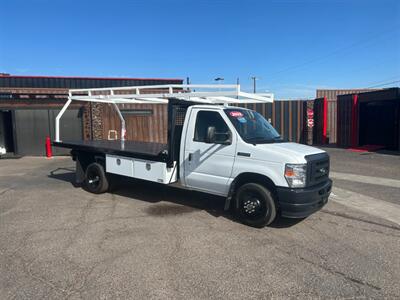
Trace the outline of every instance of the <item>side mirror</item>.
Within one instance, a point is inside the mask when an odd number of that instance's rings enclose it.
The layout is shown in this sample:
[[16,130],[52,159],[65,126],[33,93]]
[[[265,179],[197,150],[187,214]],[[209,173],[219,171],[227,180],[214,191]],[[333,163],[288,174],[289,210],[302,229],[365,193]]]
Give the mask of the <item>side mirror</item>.
[[206,141],[207,143],[220,144],[228,145],[231,144],[231,140],[232,140],[230,131],[222,133],[217,133],[216,130],[214,126],[209,126],[207,130],[207,137]]
[[214,126],[209,126],[207,129],[207,135],[206,142],[209,143],[215,143],[216,138],[215,131],[216,130]]

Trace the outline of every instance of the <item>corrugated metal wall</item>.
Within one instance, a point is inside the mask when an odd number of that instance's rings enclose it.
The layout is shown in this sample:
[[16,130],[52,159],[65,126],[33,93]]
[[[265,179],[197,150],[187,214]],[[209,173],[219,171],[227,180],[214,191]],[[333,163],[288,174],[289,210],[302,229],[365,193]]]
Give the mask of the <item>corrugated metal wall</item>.
[[353,124],[352,125],[353,102],[353,95],[342,95],[338,97],[337,104],[337,145],[341,147],[351,147],[352,132]]
[[[371,144],[382,144],[378,141],[385,141],[382,145],[392,149],[396,148],[395,144],[400,144],[400,123],[399,119],[400,111],[400,105],[396,105],[397,101],[400,103],[400,88],[392,88],[369,92],[352,95],[339,95],[337,101],[337,145],[341,147],[360,146],[360,131],[364,131],[364,135],[369,136],[369,141],[374,134],[383,137],[389,132],[393,132],[392,140],[377,139]],[[369,109],[370,115],[362,115],[361,105],[365,105],[368,103],[382,103],[383,101],[392,102],[393,111],[382,110],[382,107],[376,106]],[[371,124],[375,124],[369,130],[367,125]],[[377,132],[378,126],[384,126],[381,130]],[[386,123],[386,125],[381,125]]]
[[337,100],[337,96],[341,95],[354,94],[365,92],[374,91],[378,89],[317,89],[316,92],[316,98],[320,98],[327,97],[328,101],[330,100],[335,101]]
[[[306,124],[306,101],[283,101],[277,100],[271,104],[245,104],[240,106],[258,111],[268,120],[269,120],[279,133],[285,138],[291,141],[305,143],[308,135]],[[124,115],[126,121],[127,135],[127,140],[167,143],[167,106],[162,104],[158,105],[148,105],[142,104],[128,105],[119,105],[123,113],[126,110],[137,111],[138,115],[128,113]],[[120,121],[116,112],[110,105],[103,105],[102,138],[106,139],[110,136],[110,131],[115,130],[118,132],[118,138],[120,138],[121,131]],[[143,112],[151,111],[151,114],[140,114],[141,110]]]
[[314,111],[314,123],[312,139],[314,144],[318,145],[322,145],[323,143],[323,131],[324,123],[323,125],[324,120],[323,116],[324,102],[324,98],[314,99],[313,113]]
[[316,98],[320,98],[327,97],[328,103],[328,131],[329,143],[337,143],[337,96],[342,95],[354,94],[364,92],[374,91],[377,89],[317,89],[316,94]]
[[327,100],[328,106],[328,128],[327,135],[329,139],[330,144],[338,142],[337,141],[337,101]]
[[270,104],[245,104],[240,106],[242,106],[256,111],[263,115],[274,127],[280,134],[283,137],[291,141],[305,143],[307,134],[306,121],[306,101],[300,100],[276,100]]

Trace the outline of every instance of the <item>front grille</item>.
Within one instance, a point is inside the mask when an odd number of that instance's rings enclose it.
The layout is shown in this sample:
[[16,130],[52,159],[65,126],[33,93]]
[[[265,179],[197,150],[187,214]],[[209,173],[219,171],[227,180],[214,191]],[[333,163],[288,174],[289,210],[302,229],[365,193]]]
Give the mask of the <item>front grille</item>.
[[330,166],[329,155],[326,153],[321,153],[319,154],[309,155],[305,157],[307,164],[307,186],[313,186],[326,181],[329,177],[329,172]]

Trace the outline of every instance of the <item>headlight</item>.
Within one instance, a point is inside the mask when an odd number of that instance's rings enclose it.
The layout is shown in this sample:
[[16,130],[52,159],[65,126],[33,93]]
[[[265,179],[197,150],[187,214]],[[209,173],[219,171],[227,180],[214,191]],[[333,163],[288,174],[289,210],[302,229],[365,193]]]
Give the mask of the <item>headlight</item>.
[[301,187],[305,187],[306,183],[306,173],[307,167],[306,169],[306,164],[286,164],[285,167],[285,177],[287,181],[289,186],[293,188]]

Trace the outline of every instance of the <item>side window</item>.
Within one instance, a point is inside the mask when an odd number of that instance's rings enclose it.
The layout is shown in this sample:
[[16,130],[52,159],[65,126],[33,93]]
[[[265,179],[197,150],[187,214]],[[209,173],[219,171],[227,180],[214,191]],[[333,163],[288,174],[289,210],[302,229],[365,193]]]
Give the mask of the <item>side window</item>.
[[229,129],[225,122],[221,116],[218,112],[210,111],[199,111],[197,114],[194,136],[194,141],[201,142],[206,142],[207,133],[208,127],[212,126],[215,127],[217,133],[225,133],[229,131]]

